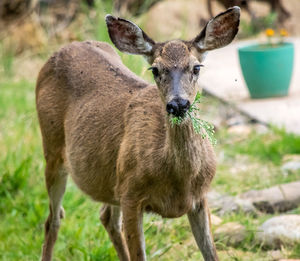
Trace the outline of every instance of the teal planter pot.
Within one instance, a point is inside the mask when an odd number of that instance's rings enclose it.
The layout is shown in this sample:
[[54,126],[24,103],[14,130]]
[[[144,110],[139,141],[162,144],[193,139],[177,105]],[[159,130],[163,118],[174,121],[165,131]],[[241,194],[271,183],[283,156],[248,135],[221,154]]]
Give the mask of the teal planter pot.
[[294,47],[292,43],[284,43],[276,47],[270,47],[266,45],[251,45],[239,48],[238,50],[240,63],[243,75],[249,91],[251,98],[265,98],[270,97],[285,96],[287,95],[292,75],[294,56]]

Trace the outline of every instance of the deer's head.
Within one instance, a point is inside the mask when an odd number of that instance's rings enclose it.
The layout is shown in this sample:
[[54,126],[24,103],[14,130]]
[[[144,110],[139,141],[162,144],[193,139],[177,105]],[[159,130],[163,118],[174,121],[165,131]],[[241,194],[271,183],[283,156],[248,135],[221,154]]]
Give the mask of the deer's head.
[[151,65],[151,69],[162,99],[166,107],[166,111],[170,114],[183,117],[194,100],[198,89],[197,82],[199,75],[201,64],[207,51],[223,47],[229,44],[234,38],[238,31],[240,12],[240,7],[233,7],[211,19],[206,25],[199,35],[190,41],[177,40],[173,40],[162,43],[157,43],[150,38],[143,30],[133,23],[129,21],[109,15],[106,16],[106,22],[111,40],[119,50],[127,53],[143,55]]

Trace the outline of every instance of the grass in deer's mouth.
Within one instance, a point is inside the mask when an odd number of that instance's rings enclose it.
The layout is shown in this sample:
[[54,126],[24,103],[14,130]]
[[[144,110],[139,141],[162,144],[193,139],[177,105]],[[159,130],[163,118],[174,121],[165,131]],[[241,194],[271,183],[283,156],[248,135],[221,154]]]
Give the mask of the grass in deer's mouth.
[[172,126],[181,124],[185,118],[190,118],[194,129],[197,134],[201,134],[203,139],[207,137],[211,143],[211,144],[216,145],[217,141],[214,136],[215,131],[214,130],[214,126],[210,123],[206,121],[199,118],[197,114],[200,110],[197,105],[201,103],[202,96],[200,92],[197,92],[194,102],[192,104],[184,117],[178,117],[174,116],[170,118],[170,119]]

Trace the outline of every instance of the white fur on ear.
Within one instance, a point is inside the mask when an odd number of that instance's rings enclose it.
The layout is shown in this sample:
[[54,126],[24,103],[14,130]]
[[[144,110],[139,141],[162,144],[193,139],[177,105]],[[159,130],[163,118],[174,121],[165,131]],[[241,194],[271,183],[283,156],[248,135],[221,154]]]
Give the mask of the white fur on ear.
[[144,42],[143,36],[141,28],[140,31],[137,33],[139,37],[137,38],[136,42],[137,46],[143,46],[143,48],[144,52],[151,53],[153,46],[149,43],[145,41]]

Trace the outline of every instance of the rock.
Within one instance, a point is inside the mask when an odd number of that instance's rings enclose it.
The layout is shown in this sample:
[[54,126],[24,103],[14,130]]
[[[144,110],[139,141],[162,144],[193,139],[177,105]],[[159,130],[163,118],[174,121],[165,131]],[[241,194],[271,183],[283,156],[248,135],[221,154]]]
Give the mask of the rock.
[[300,243],[300,215],[282,215],[280,216],[274,217],[264,222],[258,229],[256,236],[257,240],[263,245],[269,247],[278,248],[282,245],[291,245]]
[[241,212],[247,213],[256,216],[257,212],[251,201],[237,197],[221,194],[213,190],[207,193],[207,197],[208,203],[210,208],[215,211],[218,215],[223,216],[226,214]]
[[300,162],[300,154],[288,154],[284,156],[282,160],[283,160],[284,163],[286,163],[290,161],[295,161]]
[[260,134],[264,134],[268,132],[269,132],[269,130],[268,126],[264,125],[266,124],[257,123],[253,125],[254,129],[255,129],[256,133]]
[[230,114],[228,115],[224,115],[224,118],[227,118],[226,123],[227,126],[230,127],[238,126],[242,125],[246,125],[249,121],[249,117],[247,117],[244,115],[233,110],[226,113]]
[[252,203],[248,200],[239,198],[240,197],[225,196],[225,197],[221,199],[219,209],[217,212],[218,214],[222,216],[226,214],[235,213],[241,212],[251,214],[255,216],[257,215],[257,212],[255,208]]
[[283,253],[279,250],[272,250],[267,252],[268,254],[268,256],[271,260],[276,261],[281,259],[284,258]]
[[240,135],[244,136],[248,136],[252,131],[252,129],[251,125],[250,125],[238,124],[240,125],[235,125],[231,126],[228,130],[228,133],[237,135],[242,136]]
[[278,261],[300,261],[300,259],[281,259]]
[[221,218],[215,215],[211,214],[211,222],[213,226],[219,226],[223,221]]
[[295,173],[299,172],[300,174],[300,160],[298,161],[290,161],[284,164],[281,168],[282,172],[286,175]]
[[293,182],[272,187],[267,189],[261,190],[255,190],[249,191],[239,196],[243,199],[246,199],[252,203],[258,210],[266,213],[283,212],[290,210],[297,207],[300,203],[300,181],[296,182]]
[[216,240],[220,240],[228,246],[235,246],[242,242],[245,239],[246,235],[246,231],[245,227],[238,223],[234,222],[229,222],[217,228],[214,232],[214,237]]

